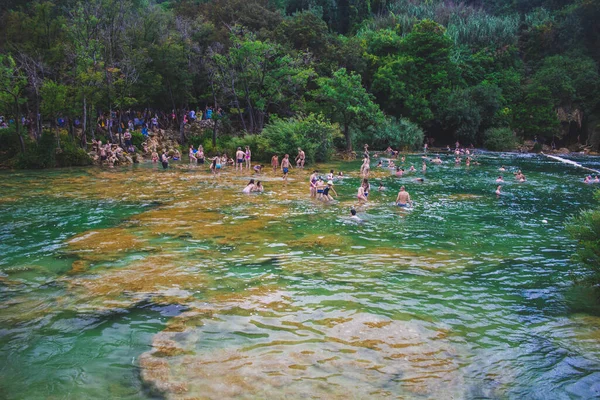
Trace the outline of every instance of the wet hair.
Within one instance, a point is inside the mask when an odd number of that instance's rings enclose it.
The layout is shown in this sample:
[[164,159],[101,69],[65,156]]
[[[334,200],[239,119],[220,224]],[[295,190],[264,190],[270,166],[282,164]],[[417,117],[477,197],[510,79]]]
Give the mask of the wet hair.
[[261,181],[256,181],[256,185],[258,186],[261,185]]
[[334,170],[332,169],[331,168],[330,173],[334,173]]
[[256,183],[254,181],[254,179],[250,179],[249,183],[248,184],[248,185]]
[[356,215],[356,211],[353,207],[351,210],[351,215],[354,216]]

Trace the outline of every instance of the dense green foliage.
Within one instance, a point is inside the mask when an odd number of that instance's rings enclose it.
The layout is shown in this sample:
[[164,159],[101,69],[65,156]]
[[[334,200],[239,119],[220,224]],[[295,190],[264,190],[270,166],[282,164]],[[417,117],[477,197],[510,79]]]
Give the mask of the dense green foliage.
[[[600,32],[597,28],[600,3],[587,0],[474,2],[395,0],[388,1],[322,0],[234,0],[196,1],[35,0],[9,3],[0,16],[0,114],[12,120],[22,153],[28,140],[41,141],[43,126],[55,128],[58,117],[65,120],[74,139],[83,146],[96,132],[96,117],[116,111],[153,109],[171,113],[174,109],[181,142],[185,142],[184,109],[223,108],[216,128],[202,136],[208,149],[219,149],[218,136],[259,135],[272,123],[312,113],[321,114],[340,126],[345,138],[334,143],[350,151],[354,138],[378,146],[414,146],[413,135],[404,138],[395,126],[415,124],[438,143],[484,144],[486,132],[513,131],[522,139],[538,137],[539,142],[557,140],[560,147],[575,142],[600,144],[600,78],[598,73]],[[27,128],[19,126],[22,115],[33,121]],[[75,119],[82,121],[75,133],[72,124]],[[55,129],[57,146],[61,146],[59,132]]]
[[[583,276],[585,277],[577,279],[582,283],[594,287],[596,291],[600,291],[600,207],[593,209],[581,211],[578,215],[572,218],[567,225],[567,230],[574,239],[578,241],[579,247],[575,257],[575,261],[587,267],[588,273]],[[596,193],[596,198],[600,203],[600,191]]]

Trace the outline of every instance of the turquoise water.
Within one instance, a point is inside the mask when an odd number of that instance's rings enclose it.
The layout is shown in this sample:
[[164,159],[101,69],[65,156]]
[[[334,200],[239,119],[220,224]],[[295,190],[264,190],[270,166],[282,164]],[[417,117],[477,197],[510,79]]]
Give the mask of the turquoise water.
[[[372,166],[370,202],[361,206],[355,200],[360,162],[323,164],[319,170],[342,170],[347,177],[334,183],[340,197],[331,205],[308,198],[308,171],[293,170],[287,185],[270,172],[263,176],[266,193],[246,196],[240,192],[250,175],[225,171],[219,178],[182,163],[165,172],[151,164],[115,169],[75,169],[34,172],[1,172],[0,212],[0,399],[58,398],[300,398],[307,396],[330,398],[588,398],[600,397],[600,309],[587,292],[572,285],[572,275],[578,273],[570,259],[575,244],[564,233],[565,220],[580,209],[592,206],[594,185],[583,185],[583,170],[538,156],[485,153],[478,156],[481,165],[428,164],[427,173],[420,172],[421,156],[409,154],[405,167],[414,164],[419,171],[399,178]],[[399,185],[405,185],[416,205],[409,211],[392,206]],[[508,167],[500,198],[494,194],[500,164]],[[600,158],[578,158],[587,167],[600,169]],[[353,205],[365,223],[356,224],[347,217]],[[527,175],[527,183],[517,183],[511,176],[519,168]],[[380,180],[386,189],[377,191]]]

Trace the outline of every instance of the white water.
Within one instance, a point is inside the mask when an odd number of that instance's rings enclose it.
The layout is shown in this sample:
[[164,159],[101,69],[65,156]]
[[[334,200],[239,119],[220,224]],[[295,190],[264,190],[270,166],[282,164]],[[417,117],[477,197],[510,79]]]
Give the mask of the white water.
[[552,155],[544,154],[546,153],[540,153],[543,155],[549,158],[568,164],[590,171],[600,174],[600,171],[586,167],[582,166],[581,164],[571,160],[565,159],[564,158]]

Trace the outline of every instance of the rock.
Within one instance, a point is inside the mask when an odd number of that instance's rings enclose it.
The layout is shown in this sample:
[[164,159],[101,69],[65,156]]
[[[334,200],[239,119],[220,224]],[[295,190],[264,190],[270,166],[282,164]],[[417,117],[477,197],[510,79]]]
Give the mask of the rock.
[[571,152],[568,148],[563,148],[565,147],[558,149],[556,152],[556,153],[561,154],[567,154]]
[[551,152],[552,150],[552,148],[550,146],[546,145],[542,145],[542,151],[547,152]]

